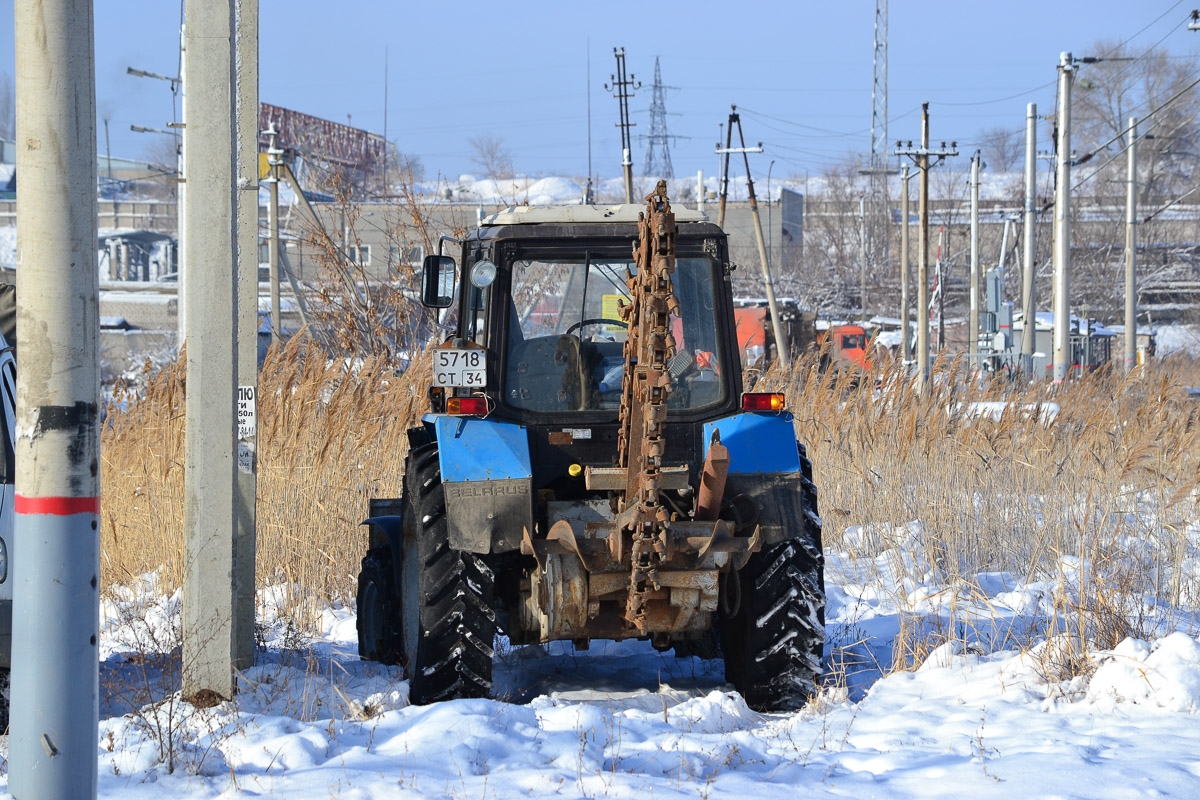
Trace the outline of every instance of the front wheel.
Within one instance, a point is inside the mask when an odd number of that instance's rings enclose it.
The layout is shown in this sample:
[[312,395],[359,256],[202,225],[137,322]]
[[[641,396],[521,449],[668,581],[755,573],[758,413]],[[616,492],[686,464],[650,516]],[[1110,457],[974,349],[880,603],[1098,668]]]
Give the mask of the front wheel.
[[408,654],[407,673],[411,680],[410,701],[417,705],[458,698],[489,696],[492,682],[493,643],[496,630],[493,572],[483,556],[450,547],[444,488],[441,479],[437,443],[429,443],[411,450],[406,469],[405,545],[401,593],[404,606],[418,605],[401,609],[403,636]]

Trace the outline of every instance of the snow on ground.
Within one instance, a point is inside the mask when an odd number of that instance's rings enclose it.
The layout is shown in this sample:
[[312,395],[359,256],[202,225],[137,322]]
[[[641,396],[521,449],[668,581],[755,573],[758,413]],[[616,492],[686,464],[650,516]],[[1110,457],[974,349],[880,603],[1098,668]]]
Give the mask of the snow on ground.
[[[1006,573],[987,573],[949,582],[922,555],[920,524],[845,531],[844,551],[827,554],[829,689],[802,711],[789,714],[756,714],[723,680],[721,662],[659,654],[644,643],[596,643],[585,653],[563,645],[498,649],[495,700],[464,700],[423,707],[410,707],[401,671],[357,659],[353,610],[340,607],[322,609],[315,638],[306,639],[279,613],[284,587],[260,592],[261,645],[256,665],[242,676],[237,701],[197,711],[163,688],[177,685],[180,596],[163,597],[151,575],[104,603],[102,611],[102,708],[98,756],[101,796],[129,798],[272,797],[303,798],[450,797],[454,798],[567,797],[658,798],[759,797],[1056,797],[1101,798],[1194,797],[1200,790],[1200,654],[1191,613],[1176,613],[1177,630],[1152,641],[1128,639],[1110,651],[1082,652],[1071,636],[1043,634],[1054,604],[1075,602],[1082,566],[1064,555],[1062,574],[1056,581],[1025,581]],[[912,671],[890,671],[919,628],[933,649],[916,654]]]

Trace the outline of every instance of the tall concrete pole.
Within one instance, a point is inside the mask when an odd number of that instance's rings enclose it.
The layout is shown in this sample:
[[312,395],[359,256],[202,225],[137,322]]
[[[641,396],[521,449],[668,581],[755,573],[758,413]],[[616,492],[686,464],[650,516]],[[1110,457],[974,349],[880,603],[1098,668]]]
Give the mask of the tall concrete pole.
[[258,0],[233,0],[235,38],[234,45],[235,94],[234,99],[234,139],[236,184],[238,188],[235,237],[237,281],[236,319],[237,401],[237,460],[234,624],[233,666],[240,671],[253,667],[254,636],[257,466],[256,462],[258,359],[259,172],[258,153]]
[[969,290],[968,354],[977,354],[979,349],[980,299],[979,228],[979,205],[981,156],[978,150],[971,158],[970,177],[970,265]]
[[281,331],[280,277],[279,250],[280,245],[279,232],[279,197],[278,190],[280,155],[277,145],[277,134],[273,122],[267,132],[269,140],[267,155],[268,155],[269,174],[266,180],[269,186],[270,196],[268,210],[268,251],[272,342],[278,344],[282,342]]
[[929,206],[928,202],[929,184],[928,174],[929,170],[929,125],[928,102],[922,104],[921,139],[921,155],[917,157],[920,175],[919,191],[918,288],[917,370],[917,389],[922,393],[926,392],[930,366],[929,333]]
[[1023,294],[1022,303],[1024,326],[1021,347],[1021,366],[1027,377],[1032,377],[1036,332],[1036,179],[1037,111],[1035,103],[1028,103],[1027,111],[1025,166],[1024,226],[1024,273],[1022,285]]
[[626,204],[633,204],[633,183],[632,170],[631,149],[627,147],[623,149],[623,155],[622,166],[624,179],[625,197]]
[[96,797],[98,732],[99,404],[96,114],[92,3],[88,0],[17,0],[15,7],[17,165],[21,178],[17,191],[18,329],[22,334],[16,389],[15,530],[19,567],[15,572],[12,649],[11,731],[8,756],[9,790],[19,800]]
[[177,256],[176,270],[177,274],[177,353],[181,352],[186,338],[185,322],[186,316],[186,292],[184,288],[186,283],[186,211],[187,185],[184,177],[188,136],[186,123],[187,119],[187,40],[185,23],[180,30],[180,76],[179,91],[183,126],[180,131],[177,165],[177,234],[176,244]]
[[859,210],[860,234],[859,238],[860,250],[860,320],[866,322],[867,291],[866,286],[866,209],[865,198],[860,197]]
[[241,489],[237,476],[238,328],[238,288],[239,208],[248,192],[237,184],[242,174],[241,153],[235,143],[235,113],[240,102],[233,50],[238,31],[237,0],[191,0],[186,4],[187,68],[189,79],[188,143],[185,164],[188,193],[185,241],[189,272],[183,289],[187,297],[187,371],[185,491],[185,572],[183,618],[183,695],[195,700],[204,689],[228,700],[235,692],[233,665],[238,655],[242,625],[237,617],[237,550]]
[[901,206],[901,272],[900,276],[901,286],[900,320],[902,364],[909,362],[911,337],[910,324],[910,298],[909,285],[910,281],[909,256],[909,165],[903,164],[901,176],[902,193]]
[[1137,202],[1137,167],[1136,162],[1137,118],[1132,116],[1129,120],[1127,156],[1126,239],[1125,268],[1125,304],[1124,313],[1125,335],[1125,373],[1132,371],[1137,366],[1136,299],[1137,286],[1136,277],[1136,249],[1137,245],[1136,224]]
[[1054,356],[1053,379],[1057,385],[1068,377],[1072,358],[1070,331],[1070,211],[1071,151],[1070,147],[1071,91],[1075,69],[1071,53],[1065,52],[1060,54],[1058,99],[1057,183],[1055,205],[1054,248]]

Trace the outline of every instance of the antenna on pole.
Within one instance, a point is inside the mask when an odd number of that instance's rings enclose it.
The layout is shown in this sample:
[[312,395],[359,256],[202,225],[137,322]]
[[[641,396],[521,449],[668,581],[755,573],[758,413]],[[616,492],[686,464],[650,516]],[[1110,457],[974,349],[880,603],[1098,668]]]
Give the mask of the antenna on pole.
[[859,169],[859,174],[869,176],[869,190],[866,197],[865,230],[862,247],[872,255],[872,263],[887,266],[890,251],[888,177],[898,173],[889,164],[887,120],[888,111],[887,94],[887,54],[888,0],[876,0],[875,7],[873,62],[872,107],[870,134],[870,150],[867,167]]

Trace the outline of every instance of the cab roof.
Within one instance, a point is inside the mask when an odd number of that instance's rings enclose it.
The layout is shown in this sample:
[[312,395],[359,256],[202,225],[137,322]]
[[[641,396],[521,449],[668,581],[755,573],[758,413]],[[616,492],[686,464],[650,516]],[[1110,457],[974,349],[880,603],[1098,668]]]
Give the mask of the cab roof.
[[[480,227],[493,227],[529,224],[631,223],[637,224],[639,214],[645,210],[645,204],[615,204],[607,205],[531,206],[520,206],[510,207],[484,218],[480,223]],[[677,223],[709,222],[709,218],[703,212],[677,205],[671,205]]]

